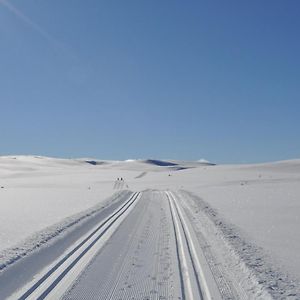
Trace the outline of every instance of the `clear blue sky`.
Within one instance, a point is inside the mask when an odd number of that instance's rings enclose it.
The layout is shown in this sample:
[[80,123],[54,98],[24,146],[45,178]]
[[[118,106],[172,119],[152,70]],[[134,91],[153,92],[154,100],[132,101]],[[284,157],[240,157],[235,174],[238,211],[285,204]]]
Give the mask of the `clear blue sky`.
[[296,0],[213,1],[147,0],[106,1],[98,0],[0,0],[0,155],[15,154],[34,154],[65,157],[96,157],[106,159],[150,158],[197,159],[204,158],[218,163],[235,162],[256,162],[296,158],[300,158],[300,2]]

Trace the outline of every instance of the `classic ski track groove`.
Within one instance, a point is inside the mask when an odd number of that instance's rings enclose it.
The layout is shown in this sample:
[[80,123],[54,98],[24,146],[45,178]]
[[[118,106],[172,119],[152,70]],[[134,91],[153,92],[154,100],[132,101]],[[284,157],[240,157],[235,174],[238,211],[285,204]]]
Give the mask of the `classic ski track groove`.
[[[39,279],[28,289],[25,292],[23,291],[22,295],[17,297],[18,300],[32,299],[36,299],[41,300],[46,298],[57,285],[80,260],[105,234],[116,222],[118,220],[127,212],[140,197],[141,193],[136,191],[127,201],[113,213],[98,225],[96,229],[91,232],[85,239],[76,246],[67,254],[61,259],[45,274]],[[56,274],[58,275],[54,274],[60,269],[59,268],[63,269]],[[34,296],[31,294],[39,294],[39,296]],[[63,264],[67,264],[67,265],[68,266],[63,266]],[[69,264],[66,263],[70,260]]]
[[[178,247],[179,261],[179,267],[181,271],[182,287],[183,295],[183,299],[193,300],[194,299],[211,300],[216,298],[212,296],[197,254],[197,253],[192,237],[181,209],[175,197],[172,192],[168,191],[166,193],[169,203],[171,211],[174,224],[177,247]],[[188,271],[188,260],[190,261],[193,269]],[[192,288],[192,281],[196,282],[196,288]]]
[[[210,249],[212,247],[208,243],[200,229],[198,228],[199,224],[196,224],[196,229],[198,237],[200,237],[201,244],[201,248],[206,259],[209,263],[209,266],[214,277],[220,290],[223,299],[237,299],[241,300],[242,299],[246,300],[249,298],[244,290],[237,283],[233,281],[229,281],[228,274],[226,274],[231,271],[227,269],[227,273],[225,272],[224,268],[213,255]],[[192,212],[195,207],[190,203],[188,204],[181,202],[185,211],[189,217],[190,220],[192,220],[193,216]],[[184,200],[191,201],[188,197]]]

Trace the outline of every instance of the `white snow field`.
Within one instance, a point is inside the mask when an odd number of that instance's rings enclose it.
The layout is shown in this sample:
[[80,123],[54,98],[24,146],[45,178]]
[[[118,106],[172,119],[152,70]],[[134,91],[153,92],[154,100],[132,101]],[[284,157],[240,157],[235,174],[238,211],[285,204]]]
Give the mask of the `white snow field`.
[[300,164],[300,160],[251,165],[214,165],[202,160],[195,162],[167,160],[147,160],[103,161],[92,159],[60,159],[36,156],[1,156],[0,164],[0,299],[213,299],[300,299]]

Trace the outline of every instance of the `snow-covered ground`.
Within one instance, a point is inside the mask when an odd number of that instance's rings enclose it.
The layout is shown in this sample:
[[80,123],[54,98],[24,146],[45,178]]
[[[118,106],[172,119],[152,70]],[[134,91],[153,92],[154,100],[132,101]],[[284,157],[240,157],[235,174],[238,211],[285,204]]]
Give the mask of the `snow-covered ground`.
[[[266,255],[268,263],[300,281],[300,236],[298,232],[300,225],[300,160],[252,165],[227,165],[213,166],[202,161],[198,162],[164,161],[153,160],[101,161],[90,159],[60,159],[25,156],[0,157],[0,259],[6,249],[19,245],[36,233],[62,221],[66,218],[103,203],[110,196],[121,189],[140,191],[147,189],[171,190],[176,191],[183,190],[188,191],[201,198],[217,212],[219,217],[236,228],[239,235],[262,250]],[[116,179],[123,177],[122,182]]]
[[142,187],[151,186],[155,188],[179,190],[180,189],[191,191],[209,203],[227,221],[237,226],[241,231],[249,239],[269,253],[271,259],[300,280],[300,236],[298,231],[300,227],[300,160],[254,165],[229,165],[202,167],[172,172],[170,176],[164,173],[151,173],[141,178],[145,183],[141,183]]

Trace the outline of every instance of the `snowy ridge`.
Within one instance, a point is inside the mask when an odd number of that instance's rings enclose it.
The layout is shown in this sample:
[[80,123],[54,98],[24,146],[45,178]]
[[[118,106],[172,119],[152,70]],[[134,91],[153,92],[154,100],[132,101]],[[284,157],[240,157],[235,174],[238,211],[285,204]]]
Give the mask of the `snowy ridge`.
[[271,172],[277,171],[278,172],[289,173],[293,174],[294,173],[300,173],[300,159],[293,159],[295,160],[290,160],[280,161],[265,163],[250,165],[246,165],[247,168],[252,169],[263,170]]
[[76,214],[65,219],[58,223],[48,227],[40,231],[29,237],[15,246],[4,250],[0,254],[0,272],[3,272],[7,267],[11,265],[17,261],[21,258],[27,256],[28,254],[38,250],[42,247],[47,246],[53,239],[58,238],[63,238],[63,233],[77,225],[79,225],[83,222],[88,218],[92,216],[115,201],[121,196],[127,196],[132,193],[128,191],[119,191],[114,194],[104,202],[102,202],[82,212]]
[[59,169],[67,170],[69,168],[71,170],[84,167],[88,168],[96,167],[94,168],[113,169],[136,170],[144,171],[146,170],[153,171],[158,171],[181,170],[206,166],[212,166],[216,165],[205,160],[193,161],[168,160],[152,159],[130,159],[122,161],[104,160],[89,158],[80,158],[70,159],[39,156],[32,156],[18,155],[16,156],[0,156],[0,177],[2,172],[4,172],[4,178],[8,175],[18,173],[27,174],[31,172],[52,170]]

